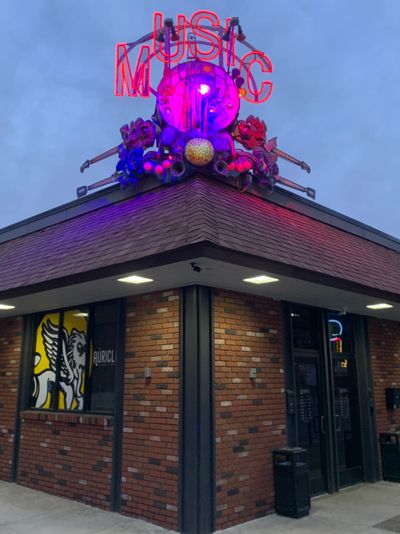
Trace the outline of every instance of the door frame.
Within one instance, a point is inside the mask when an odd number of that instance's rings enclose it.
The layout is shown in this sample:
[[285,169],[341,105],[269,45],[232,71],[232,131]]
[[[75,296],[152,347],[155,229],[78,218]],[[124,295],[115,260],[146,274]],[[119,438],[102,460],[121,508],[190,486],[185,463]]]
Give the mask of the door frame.
[[[363,477],[363,481],[374,482],[379,480],[375,411],[371,362],[368,340],[367,323],[364,317],[352,315],[354,343],[354,356],[357,368],[357,380]],[[323,390],[321,395],[322,403],[321,409],[325,416],[326,432],[324,442],[325,471],[327,492],[332,493],[340,490],[339,473],[337,451],[337,440],[334,416],[333,364],[331,356],[327,333],[328,317],[328,310],[315,307],[319,317],[319,343],[321,379]],[[290,315],[291,303],[283,301],[284,331],[284,364],[286,399],[286,415],[288,439],[288,446],[298,446],[298,432],[296,414],[298,408],[295,392],[295,380],[294,357],[296,350],[294,349]]]
[[[298,360],[305,359],[315,361],[317,378],[317,389],[319,416],[318,427],[319,425],[319,434],[321,465],[321,472],[325,488],[315,494],[320,494],[328,491],[329,485],[329,481],[327,469],[328,465],[329,445],[326,430],[328,422],[326,418],[326,411],[327,400],[325,380],[324,363],[320,356],[320,351],[317,349],[294,349],[293,354],[293,361],[296,381],[296,360],[299,365],[302,363]],[[294,384],[294,389],[296,404],[298,398],[296,394],[298,384]],[[295,416],[296,428],[298,434],[298,418]],[[296,441],[296,446],[300,446],[298,435]],[[311,460],[309,455],[309,464],[311,464]],[[324,424],[322,424],[322,418],[324,418]],[[310,488],[311,486],[311,476],[310,478]],[[325,430],[323,432],[323,426]]]

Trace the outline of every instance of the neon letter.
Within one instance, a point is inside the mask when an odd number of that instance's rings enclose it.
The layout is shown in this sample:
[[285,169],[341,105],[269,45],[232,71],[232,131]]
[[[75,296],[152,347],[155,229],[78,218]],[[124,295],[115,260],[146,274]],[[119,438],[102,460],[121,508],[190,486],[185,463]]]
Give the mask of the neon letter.
[[176,35],[178,39],[171,39],[170,45],[174,42],[175,49],[174,53],[165,50],[165,43],[156,40],[164,25],[163,16],[162,12],[155,12],[153,20],[153,45],[155,57],[159,60],[165,63],[170,63],[172,64],[177,63],[183,59],[186,49],[186,25],[187,23],[185,15],[179,14],[177,16],[177,25],[175,28]]
[[225,24],[225,33],[229,31],[230,39],[226,43],[225,47],[226,51],[226,63],[228,68],[233,67],[236,63],[236,39],[234,29],[230,25],[232,19],[227,17]]
[[199,27],[201,19],[205,19],[209,22],[211,26],[217,29],[220,27],[220,22],[218,17],[215,13],[204,10],[202,11],[198,11],[193,14],[190,21],[191,28],[195,36],[207,41],[211,44],[211,49],[205,52],[200,49],[197,41],[189,42],[189,46],[190,52],[193,56],[206,61],[210,61],[216,58],[220,54],[222,46],[220,37],[210,30]]
[[147,45],[141,45],[133,76],[130,66],[126,44],[121,43],[116,45],[116,62],[115,85],[115,96],[123,96],[126,94],[131,97],[141,96],[147,98],[150,96],[150,47]]
[[262,81],[261,84],[260,89],[258,90],[251,72],[252,65],[255,63],[259,64],[263,73],[272,73],[272,64],[269,58],[262,51],[251,51],[242,58],[240,65],[240,69],[246,72],[245,82],[247,93],[243,98],[250,103],[261,103],[267,100],[271,96],[273,83],[269,81]]

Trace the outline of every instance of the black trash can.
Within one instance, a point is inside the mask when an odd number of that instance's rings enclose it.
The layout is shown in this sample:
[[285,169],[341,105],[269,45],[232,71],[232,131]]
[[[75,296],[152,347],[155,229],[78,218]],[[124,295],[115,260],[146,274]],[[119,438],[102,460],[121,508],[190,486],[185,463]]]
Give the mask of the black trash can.
[[295,448],[282,448],[273,451],[274,476],[275,486],[275,502],[276,512],[280,515],[295,518],[300,518],[309,514],[310,508],[310,498],[309,477],[307,457],[307,450],[297,447]]
[[396,482],[400,482],[400,432],[386,432],[380,434],[380,441],[381,455],[383,479],[386,480]]

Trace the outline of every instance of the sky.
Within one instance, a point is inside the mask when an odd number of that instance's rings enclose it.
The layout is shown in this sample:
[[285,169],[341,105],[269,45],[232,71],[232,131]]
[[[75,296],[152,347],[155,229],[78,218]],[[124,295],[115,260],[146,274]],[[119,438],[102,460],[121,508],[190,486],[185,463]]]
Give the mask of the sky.
[[[117,156],[93,166],[82,174],[78,170],[84,161],[120,143],[119,127],[137,117],[150,118],[155,101],[114,96],[115,43],[133,41],[152,30],[152,13],[157,10],[169,17],[184,12],[189,18],[194,11],[207,8],[217,13],[221,21],[230,16],[238,16],[248,41],[271,58],[274,68],[271,78],[274,84],[271,98],[265,104],[244,106],[240,117],[253,113],[266,121],[269,137],[278,137],[278,147],[307,162],[313,168],[310,175],[290,164],[280,165],[282,175],[316,190],[318,203],[400,238],[400,67],[400,0],[217,0],[211,1],[141,0],[1,0],[0,71],[0,228],[73,200],[78,186],[95,182],[113,173]],[[153,85],[159,82],[154,68]]]

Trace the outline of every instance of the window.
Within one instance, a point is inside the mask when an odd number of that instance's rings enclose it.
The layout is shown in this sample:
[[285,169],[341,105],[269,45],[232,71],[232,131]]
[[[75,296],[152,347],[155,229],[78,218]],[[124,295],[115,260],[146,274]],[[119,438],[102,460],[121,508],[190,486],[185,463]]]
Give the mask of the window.
[[42,409],[104,412],[108,413],[114,410],[115,376],[117,357],[119,307],[117,300],[99,304],[37,315],[35,325],[30,402],[30,407]]
[[348,354],[352,352],[352,325],[351,318],[347,315],[341,315],[333,312],[328,314],[328,327],[330,347],[332,354]]
[[319,313],[317,309],[298,305],[292,305],[290,314],[292,326],[293,344],[295,349],[319,349],[318,328],[318,322],[319,324],[318,313]]

